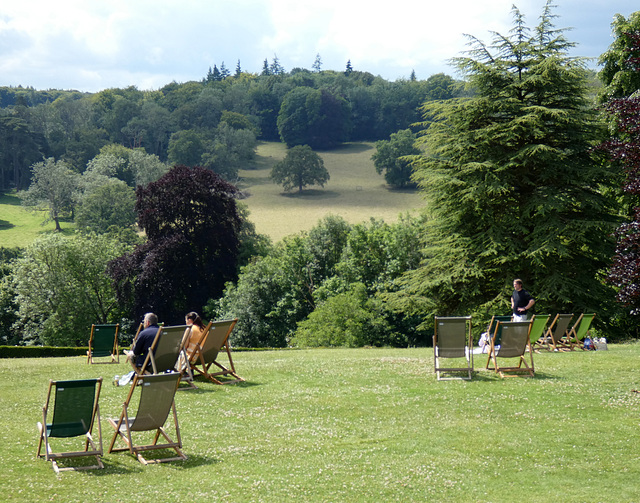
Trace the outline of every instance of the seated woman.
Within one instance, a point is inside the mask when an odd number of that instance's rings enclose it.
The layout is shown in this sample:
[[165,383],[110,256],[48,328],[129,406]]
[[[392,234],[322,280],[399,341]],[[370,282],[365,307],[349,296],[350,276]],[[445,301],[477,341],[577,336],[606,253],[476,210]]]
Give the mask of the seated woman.
[[[195,312],[190,312],[185,317],[185,321],[186,325],[191,327],[191,329],[187,339],[182,342],[184,346],[188,357],[190,358],[194,351],[196,344],[200,343],[205,327],[205,326],[200,316]],[[185,337],[187,336],[187,332],[185,332]]]

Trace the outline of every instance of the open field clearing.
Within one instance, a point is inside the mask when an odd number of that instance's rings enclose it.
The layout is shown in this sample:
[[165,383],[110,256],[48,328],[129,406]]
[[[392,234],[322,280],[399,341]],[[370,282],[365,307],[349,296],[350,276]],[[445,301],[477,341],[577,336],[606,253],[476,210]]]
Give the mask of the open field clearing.
[[[636,501],[640,490],[640,459],[639,446],[640,399],[637,363],[640,358],[640,344],[610,345],[609,351],[535,354],[536,377],[501,379],[489,371],[479,370],[472,382],[435,381],[432,348],[401,349],[355,349],[234,352],[234,363],[246,382],[221,388],[197,378],[199,389],[178,392],[176,402],[187,461],[143,466],[127,453],[104,454],[105,470],[63,473],[57,478],[48,462],[35,458],[37,443],[36,424],[41,418],[49,378],[64,379],[99,377],[105,378],[100,404],[105,450],[113,432],[105,418],[117,416],[129,388],[111,386],[113,375],[126,373],[127,364],[88,366],[84,357],[0,360],[0,436],[3,447],[0,462],[0,484],[5,502],[51,501],[82,502],[178,501],[188,498],[197,501],[257,502],[294,501],[314,502],[429,501],[445,502],[552,501],[575,502]],[[483,370],[485,359],[476,354],[475,368]]]
[[[27,210],[21,206],[20,201],[15,194],[0,194],[0,247],[14,248],[27,246],[32,243],[34,239],[41,235],[55,230],[55,225],[52,221],[42,226],[45,216],[42,212],[35,213]],[[63,231],[72,228],[74,225],[68,222],[61,221],[61,226]]]
[[306,189],[300,195],[296,190],[288,193],[269,179],[271,168],[287,154],[285,145],[277,143],[260,143],[255,170],[240,170],[241,182],[239,187],[250,195],[244,201],[250,209],[250,220],[255,223],[257,232],[268,235],[275,242],[287,235],[313,228],[322,217],[331,214],[341,216],[350,223],[366,222],[373,217],[390,223],[396,221],[399,215],[421,208],[423,204],[422,196],[416,190],[394,190],[387,187],[383,176],[376,173],[371,156],[376,151],[372,143],[357,143],[347,144],[335,150],[318,152],[330,174],[330,179],[324,188],[313,186]]

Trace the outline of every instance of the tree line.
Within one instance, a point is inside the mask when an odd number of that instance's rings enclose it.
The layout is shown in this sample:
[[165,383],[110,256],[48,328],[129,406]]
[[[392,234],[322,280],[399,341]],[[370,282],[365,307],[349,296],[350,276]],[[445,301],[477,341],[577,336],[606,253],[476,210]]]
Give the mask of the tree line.
[[308,145],[314,148],[329,148],[343,141],[382,140],[420,120],[418,108],[425,100],[450,98],[461,92],[460,84],[445,74],[434,75],[425,80],[389,81],[362,71],[341,72],[295,68],[287,73],[279,66],[259,74],[241,72],[221,78],[209,75],[201,80],[182,83],[172,82],[155,91],[143,91],[133,87],[108,89],[95,93],[83,93],[75,91],[39,91],[29,88],[0,88],[0,190],[28,188],[31,178],[30,166],[46,157],[61,161],[80,174],[105,145],[112,144],[134,149],[139,148],[169,164],[199,165],[209,168],[231,181],[235,180],[239,168],[249,163],[257,140],[282,141],[289,146]]

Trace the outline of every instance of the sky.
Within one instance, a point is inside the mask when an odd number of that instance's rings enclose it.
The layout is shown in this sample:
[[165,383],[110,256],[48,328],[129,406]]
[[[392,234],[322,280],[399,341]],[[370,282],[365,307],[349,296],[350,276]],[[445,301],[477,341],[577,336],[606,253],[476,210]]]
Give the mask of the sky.
[[[287,72],[296,67],[310,69],[319,54],[323,70],[344,71],[348,60],[354,70],[366,71],[391,81],[410,77],[412,70],[420,80],[441,72],[459,78],[448,60],[462,54],[468,48],[465,33],[490,43],[493,31],[507,36],[513,24],[512,5],[516,5],[530,28],[537,26],[545,0],[397,0],[381,3],[358,0],[325,0],[315,3],[293,0],[25,0],[19,2],[6,0],[0,6],[0,86],[30,86],[39,90],[58,89],[98,92],[103,89],[135,86],[141,90],[156,90],[174,81],[180,83],[204,78],[211,67],[223,65],[233,73],[239,60],[242,71],[259,73],[266,58],[270,64],[276,57]],[[616,13],[627,17],[640,8],[637,0],[555,0],[556,27],[570,29],[564,35],[577,46],[570,55],[592,58],[591,66],[597,70],[597,58],[612,44],[611,23]]]

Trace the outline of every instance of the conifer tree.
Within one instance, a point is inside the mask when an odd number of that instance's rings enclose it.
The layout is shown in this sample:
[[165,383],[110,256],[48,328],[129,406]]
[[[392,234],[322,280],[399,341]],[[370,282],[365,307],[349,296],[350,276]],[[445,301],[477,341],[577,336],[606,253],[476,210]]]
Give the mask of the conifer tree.
[[503,314],[510,311],[511,280],[521,277],[536,299],[538,312],[578,312],[589,309],[601,311],[603,299],[611,298],[611,292],[600,279],[612,252],[613,216],[601,189],[612,184],[610,165],[599,163],[590,149],[599,139],[599,125],[586,100],[585,62],[568,56],[568,49],[573,46],[553,24],[552,1],[547,1],[539,25],[530,31],[518,9],[513,7],[514,25],[508,36],[495,34],[491,45],[472,37],[472,51],[452,61],[465,74],[474,93],[472,98],[426,103],[422,111],[434,122],[425,123],[421,143],[426,153],[417,159],[415,178],[425,193],[430,221],[425,234],[426,262],[404,278],[401,290],[391,298],[397,310],[430,316],[480,313]]

